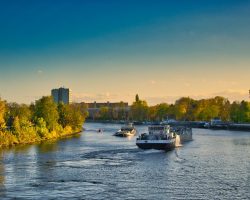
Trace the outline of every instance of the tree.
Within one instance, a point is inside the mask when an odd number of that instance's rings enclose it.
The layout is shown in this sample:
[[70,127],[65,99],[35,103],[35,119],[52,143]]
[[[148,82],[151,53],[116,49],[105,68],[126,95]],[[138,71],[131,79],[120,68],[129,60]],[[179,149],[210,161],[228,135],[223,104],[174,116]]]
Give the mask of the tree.
[[175,102],[175,115],[177,120],[191,120],[192,113],[192,109],[194,104],[194,100],[188,97],[183,97],[181,98]]
[[156,106],[152,106],[148,108],[148,119],[152,121],[156,121],[157,119],[157,110]]
[[58,126],[59,115],[58,112],[56,103],[53,100],[51,96],[46,96],[36,101],[35,105],[34,114],[34,119],[43,118],[46,123],[47,127],[49,130],[50,131],[56,130]]
[[67,127],[65,126],[70,126],[72,121],[72,118],[70,109],[69,105],[64,104],[63,102],[59,102],[58,107],[59,120],[58,121],[60,125],[62,125],[63,128]]
[[5,118],[6,106],[6,102],[1,100],[1,97],[0,99],[0,129],[5,128],[5,119],[4,116]]
[[135,97],[135,102],[139,102],[140,101],[139,96],[137,93]]
[[85,116],[84,116],[79,108],[80,107],[76,104],[71,104],[70,106],[69,104],[70,110],[71,120],[72,120],[70,124],[70,125],[73,130],[74,131],[78,131],[82,130],[82,126],[85,120]]
[[239,108],[240,114],[240,121],[243,122],[250,122],[250,102],[244,101],[242,101],[240,105],[240,110]]
[[137,100],[139,101],[136,101],[132,104],[131,108],[131,112],[132,118],[133,120],[144,121],[142,120],[147,120],[148,112],[148,108],[149,108],[146,101],[141,100]]
[[161,103],[161,104],[156,105],[156,116],[157,120],[161,120],[165,119],[168,115],[169,107],[169,105],[165,103]]
[[237,122],[237,123],[241,121],[240,105],[240,103],[235,101],[231,104],[230,113],[230,117],[232,121]]
[[213,105],[217,105],[219,109],[219,111],[218,115],[222,120],[226,121],[230,120],[230,104],[229,100],[223,97],[217,96],[216,97],[212,99],[212,103]]
[[216,105],[210,105],[212,106],[208,106],[203,109],[200,113],[200,116],[199,117],[204,120],[209,121],[214,118],[219,116],[219,107]]
[[8,127],[12,127],[14,122],[14,120],[17,116],[19,120],[25,123],[31,121],[31,118],[32,116],[30,107],[24,104],[18,105],[20,104],[14,103],[10,103],[6,105],[8,106],[7,107],[8,111],[6,115],[6,122]]

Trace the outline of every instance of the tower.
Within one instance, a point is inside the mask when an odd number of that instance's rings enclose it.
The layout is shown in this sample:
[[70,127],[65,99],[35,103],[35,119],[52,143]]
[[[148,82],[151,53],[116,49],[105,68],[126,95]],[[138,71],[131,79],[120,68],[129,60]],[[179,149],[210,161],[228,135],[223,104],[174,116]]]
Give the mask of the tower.
[[65,104],[67,104],[71,103],[71,92],[69,88],[59,87],[61,88],[56,89],[52,89],[51,92],[51,94],[53,98],[56,103],[63,102]]

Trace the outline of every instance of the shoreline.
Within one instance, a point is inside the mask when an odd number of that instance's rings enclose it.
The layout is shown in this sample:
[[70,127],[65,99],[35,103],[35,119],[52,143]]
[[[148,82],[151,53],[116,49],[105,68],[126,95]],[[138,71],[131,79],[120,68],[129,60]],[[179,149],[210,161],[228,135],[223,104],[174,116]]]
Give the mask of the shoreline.
[[42,139],[34,141],[29,142],[15,143],[8,145],[6,145],[0,146],[0,150],[14,148],[12,147],[23,146],[28,145],[39,144],[43,142],[50,141],[54,141],[65,138],[75,135],[76,135],[84,131],[83,127],[80,131],[76,131],[74,132],[61,135],[60,136],[47,139]]
[[[178,121],[174,122],[164,123],[164,124],[172,126],[186,126],[192,128],[210,129],[213,130],[221,130],[240,131],[250,131],[250,123],[225,123],[213,125],[211,125],[208,127],[205,126],[206,122],[192,121]],[[85,121],[89,123],[101,123],[108,124],[106,123],[117,124],[122,124],[126,123],[126,121],[120,120],[89,120],[89,119]],[[155,122],[152,122],[134,122],[135,125],[149,125],[153,123]],[[156,122],[156,123],[160,123],[158,122]]]

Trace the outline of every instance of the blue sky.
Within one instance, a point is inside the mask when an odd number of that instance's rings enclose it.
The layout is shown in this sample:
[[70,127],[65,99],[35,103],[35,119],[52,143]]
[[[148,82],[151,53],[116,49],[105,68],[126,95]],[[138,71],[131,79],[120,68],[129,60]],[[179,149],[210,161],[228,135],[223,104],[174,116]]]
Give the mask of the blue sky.
[[221,95],[233,100],[247,99],[249,86],[250,26],[250,1],[238,0],[214,0],[130,1],[117,1],[113,0],[101,1],[26,1],[0,1],[0,8],[0,95],[4,99],[21,103],[29,103],[44,95],[50,94],[50,88],[62,86],[71,87],[74,101],[118,101],[123,100],[132,102],[135,94],[137,93],[151,104],[163,102],[172,102],[182,96],[190,96],[194,98],[205,98],[217,95]]

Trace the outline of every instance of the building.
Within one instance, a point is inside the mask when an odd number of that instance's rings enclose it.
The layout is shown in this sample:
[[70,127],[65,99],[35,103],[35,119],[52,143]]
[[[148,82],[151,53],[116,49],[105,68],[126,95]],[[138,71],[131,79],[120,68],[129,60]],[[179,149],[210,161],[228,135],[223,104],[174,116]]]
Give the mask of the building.
[[126,118],[125,116],[128,116],[128,111],[129,113],[130,108],[127,102],[118,102],[112,103],[108,101],[108,102],[99,103],[95,102],[91,103],[85,103],[87,106],[89,114],[89,118],[94,119],[95,119],[95,116],[98,116],[99,113],[101,108],[105,107],[109,109],[115,110],[117,112],[122,111],[120,110],[124,111],[124,116],[125,114],[124,118]]
[[65,104],[67,104],[71,103],[71,92],[69,88],[59,87],[61,88],[56,89],[52,89],[51,92],[51,94],[53,98],[56,103],[63,102]]
[[114,108],[118,108],[123,106],[124,107],[128,107],[128,103],[126,102],[116,102],[112,103],[108,101],[107,102],[99,103],[95,102],[91,103],[85,103],[88,107],[89,108],[99,108],[103,107]]

